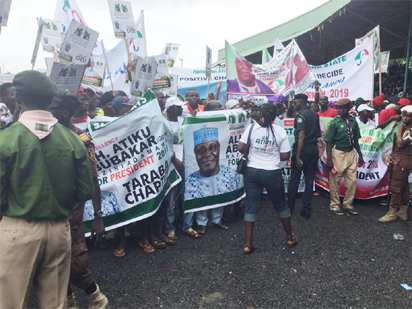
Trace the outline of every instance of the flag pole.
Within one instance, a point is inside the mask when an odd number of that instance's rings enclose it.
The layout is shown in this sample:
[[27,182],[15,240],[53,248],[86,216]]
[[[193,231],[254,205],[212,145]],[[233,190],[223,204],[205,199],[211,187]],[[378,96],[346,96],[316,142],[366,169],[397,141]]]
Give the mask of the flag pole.
[[379,94],[382,94],[382,84],[381,67],[381,51],[380,34],[380,26],[378,25],[378,57],[379,75]]
[[275,58],[277,55],[277,36],[275,33],[275,42],[274,49],[275,47],[274,54]]
[[124,39],[125,41],[126,48],[128,57],[128,63],[131,63],[130,49],[129,48],[128,39]]

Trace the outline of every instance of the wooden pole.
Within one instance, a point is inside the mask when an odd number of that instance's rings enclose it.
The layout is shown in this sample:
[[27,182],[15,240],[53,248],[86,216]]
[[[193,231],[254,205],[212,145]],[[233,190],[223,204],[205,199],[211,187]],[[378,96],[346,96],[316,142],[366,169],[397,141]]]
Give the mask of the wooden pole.
[[124,39],[125,41],[127,54],[128,56],[128,63],[131,63],[132,62],[131,59],[130,51],[128,41],[128,39]]
[[378,57],[379,75],[379,94],[382,94],[382,84],[381,67],[381,47],[380,38],[380,26],[378,25]]
[[275,39],[274,52],[274,57],[278,56],[277,55],[277,35],[275,35]]

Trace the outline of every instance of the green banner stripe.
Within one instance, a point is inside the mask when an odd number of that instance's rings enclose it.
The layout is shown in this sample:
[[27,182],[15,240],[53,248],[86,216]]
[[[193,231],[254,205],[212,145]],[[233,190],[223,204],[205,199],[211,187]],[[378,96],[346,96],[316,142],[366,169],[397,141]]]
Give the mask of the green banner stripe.
[[236,200],[244,194],[244,188],[243,188],[227,193],[213,196],[188,200],[184,202],[184,206],[185,210],[186,210],[203,207],[208,206],[212,206],[217,204],[226,203]]
[[185,117],[183,124],[183,125],[190,124],[196,124],[201,123],[212,122],[227,121],[226,116],[222,115],[207,116],[203,117],[202,118],[201,113],[200,113],[196,115],[198,116],[189,116]]
[[[159,204],[165,193],[169,188],[173,182],[178,181],[179,177],[178,173],[173,169],[168,178],[161,192],[158,196],[143,203],[139,205],[134,206],[126,210],[119,213],[108,216],[103,217],[103,221],[106,228],[107,227],[126,221],[140,217],[155,210]],[[92,220],[84,221],[84,225],[85,233],[91,232]]]

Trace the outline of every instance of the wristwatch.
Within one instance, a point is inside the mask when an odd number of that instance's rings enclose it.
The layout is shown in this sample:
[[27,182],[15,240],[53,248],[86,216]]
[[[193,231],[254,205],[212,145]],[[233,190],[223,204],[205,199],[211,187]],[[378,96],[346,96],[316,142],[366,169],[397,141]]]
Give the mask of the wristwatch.
[[103,213],[102,210],[100,210],[94,213],[95,218],[96,217],[98,217],[102,218],[103,217]]

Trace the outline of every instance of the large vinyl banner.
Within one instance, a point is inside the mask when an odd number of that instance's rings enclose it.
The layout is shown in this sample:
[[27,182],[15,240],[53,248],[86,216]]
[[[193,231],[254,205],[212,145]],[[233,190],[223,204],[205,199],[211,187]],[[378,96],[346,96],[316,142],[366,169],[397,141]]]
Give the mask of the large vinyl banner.
[[243,176],[236,172],[237,164],[242,155],[237,151],[237,145],[245,129],[251,122],[250,115],[245,111],[241,109],[231,110],[199,113],[195,116],[189,116],[184,119],[183,125],[185,180],[184,207],[186,212],[193,212],[228,205],[244,197],[244,193]]
[[227,89],[228,99],[238,99],[247,96],[252,100],[258,102],[267,101],[274,102],[287,95],[293,90],[297,93],[303,92],[314,80],[309,67],[305,58],[296,42],[293,39],[284,49],[277,54],[277,56],[265,64],[261,65],[254,65],[246,60],[232,45],[226,42]]
[[[388,164],[387,159],[392,150],[392,146],[394,131],[396,132],[395,121],[384,129],[379,129],[361,124],[360,129],[362,138],[358,141],[364,158],[364,165],[357,168],[357,174],[355,198],[362,199],[367,199],[388,195],[389,178],[388,173]],[[315,183],[329,191],[329,174],[326,168],[326,149],[319,162]],[[333,118],[320,117],[322,134],[324,134],[328,124]],[[340,195],[344,197],[345,189],[344,180],[342,179],[340,186]]]
[[[317,66],[311,65],[311,69],[315,77],[319,82],[321,87],[322,93],[328,97],[330,101],[337,101],[342,98],[348,98],[353,101],[360,97],[366,100],[373,100],[373,86],[374,82],[373,65],[373,40],[366,40],[365,42],[346,53],[322,65]],[[305,92],[312,101],[315,97],[313,82]]]
[[[171,130],[165,125],[156,97],[153,92],[149,90],[132,109],[129,113],[110,122],[89,120],[89,130],[94,141],[99,183],[102,193],[102,202],[103,220],[107,231],[148,217],[156,212],[162,200],[172,187],[178,183],[180,179],[171,162],[171,157],[173,149]],[[88,201],[85,208],[84,219],[86,235],[90,233],[91,225],[94,215],[92,203]]]

